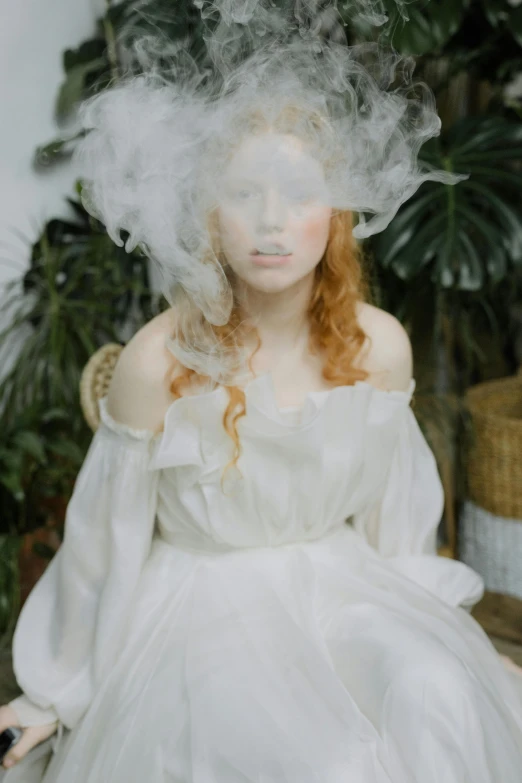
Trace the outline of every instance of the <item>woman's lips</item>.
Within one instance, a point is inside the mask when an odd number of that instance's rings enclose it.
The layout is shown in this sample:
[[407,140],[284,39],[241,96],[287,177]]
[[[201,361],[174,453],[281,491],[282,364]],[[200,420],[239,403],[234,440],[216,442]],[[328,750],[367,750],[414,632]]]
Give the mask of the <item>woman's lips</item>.
[[292,254],[286,255],[265,255],[257,253],[252,253],[251,256],[253,264],[260,266],[268,267],[273,266],[279,266],[284,265],[290,261]]

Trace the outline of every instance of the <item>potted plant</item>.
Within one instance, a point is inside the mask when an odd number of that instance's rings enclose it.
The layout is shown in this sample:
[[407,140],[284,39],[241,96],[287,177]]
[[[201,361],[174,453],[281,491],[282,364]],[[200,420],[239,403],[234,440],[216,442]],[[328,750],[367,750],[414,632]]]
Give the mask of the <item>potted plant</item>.
[[48,222],[32,248],[29,268],[20,279],[11,280],[5,291],[3,305],[9,316],[8,323],[0,333],[0,356],[15,357],[0,383],[0,488],[2,507],[0,597],[0,632],[8,639],[17,610],[59,544],[66,506],[92,435],[82,413],[79,398],[79,382],[83,368],[96,349],[108,342],[124,342],[161,308],[160,298],[151,291],[146,260],[137,253],[130,255],[114,246],[99,223],[91,218],[76,200],[70,200],[77,219],[72,221],[54,219]]

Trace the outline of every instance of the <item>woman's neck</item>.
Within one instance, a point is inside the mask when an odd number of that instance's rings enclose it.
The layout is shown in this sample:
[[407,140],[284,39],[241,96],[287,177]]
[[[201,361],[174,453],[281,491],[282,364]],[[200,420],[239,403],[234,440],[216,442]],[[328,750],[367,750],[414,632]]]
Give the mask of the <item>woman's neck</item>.
[[243,306],[249,324],[255,327],[261,342],[260,352],[272,357],[276,361],[281,359],[286,355],[305,354],[307,349],[309,336],[309,321],[308,312],[313,280],[303,279],[287,289],[275,292],[266,292],[250,288],[244,293]]

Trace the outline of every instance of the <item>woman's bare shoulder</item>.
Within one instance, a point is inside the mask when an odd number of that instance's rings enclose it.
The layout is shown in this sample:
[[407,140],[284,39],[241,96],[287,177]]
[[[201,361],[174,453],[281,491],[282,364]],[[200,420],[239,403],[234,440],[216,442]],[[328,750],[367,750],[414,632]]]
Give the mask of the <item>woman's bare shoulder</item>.
[[167,337],[173,334],[175,325],[174,312],[169,308],[143,326],[133,337],[122,350],[115,368],[108,393],[107,408],[111,416],[118,421],[131,427],[139,429],[147,429],[158,433],[161,429],[166,412],[173,399],[170,389],[170,382],[176,361],[166,344]]
[[370,374],[368,381],[381,388],[388,390],[407,390],[412,378],[413,366],[412,352],[410,339],[404,327],[397,318],[388,312],[368,303],[362,302],[357,305],[357,316],[359,324],[367,336],[367,340],[362,350],[358,364],[366,369]]

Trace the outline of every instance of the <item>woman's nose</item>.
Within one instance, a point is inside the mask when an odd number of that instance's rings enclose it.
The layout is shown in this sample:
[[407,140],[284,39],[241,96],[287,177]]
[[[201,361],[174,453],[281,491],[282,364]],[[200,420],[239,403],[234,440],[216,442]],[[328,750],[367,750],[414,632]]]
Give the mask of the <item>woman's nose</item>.
[[274,189],[266,192],[262,200],[259,218],[260,230],[266,233],[277,231],[282,231],[286,222],[285,206],[278,194]]

